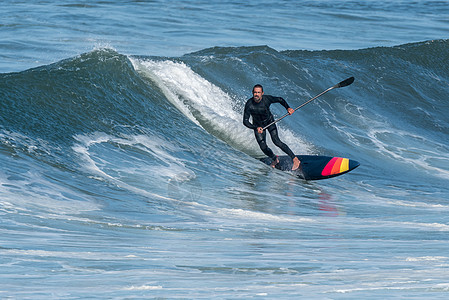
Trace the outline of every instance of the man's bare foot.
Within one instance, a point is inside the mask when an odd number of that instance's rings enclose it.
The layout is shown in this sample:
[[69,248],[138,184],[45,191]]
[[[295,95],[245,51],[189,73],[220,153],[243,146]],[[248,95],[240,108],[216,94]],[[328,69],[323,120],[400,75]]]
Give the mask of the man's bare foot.
[[277,156],[276,155],[276,159],[273,160],[271,164],[271,167],[275,168],[275,167],[279,162],[279,160]]
[[293,165],[292,170],[297,170],[299,168],[300,164],[301,163],[297,157],[296,156],[293,160]]

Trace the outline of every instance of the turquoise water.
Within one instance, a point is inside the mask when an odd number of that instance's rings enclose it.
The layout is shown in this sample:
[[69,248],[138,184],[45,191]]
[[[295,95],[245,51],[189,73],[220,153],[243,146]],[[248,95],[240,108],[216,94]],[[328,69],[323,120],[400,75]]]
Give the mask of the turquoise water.
[[[222,299],[354,299],[387,298],[446,299],[448,295],[448,250],[449,106],[447,102],[449,69],[448,6],[447,1],[388,2],[360,1],[208,2],[204,1],[64,2],[43,1],[38,3],[7,1],[3,6],[0,49],[0,297],[4,299],[138,299],[145,298]],[[345,175],[322,181],[308,182],[268,167],[254,158],[262,157],[251,131],[242,125],[242,111],[254,83],[263,83],[266,93],[284,97],[293,108],[351,75],[355,77],[353,85],[329,92],[279,123],[280,136],[298,154],[342,156],[357,160],[362,166]],[[271,107],[278,117],[285,113],[282,107]]]

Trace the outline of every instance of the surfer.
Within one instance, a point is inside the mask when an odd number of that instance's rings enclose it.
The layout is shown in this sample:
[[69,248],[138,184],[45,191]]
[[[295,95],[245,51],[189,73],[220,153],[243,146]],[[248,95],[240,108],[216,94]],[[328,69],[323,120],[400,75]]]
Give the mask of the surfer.
[[[287,109],[289,115],[293,114],[295,110],[292,109],[283,98],[264,94],[262,85],[256,84],[252,91],[253,97],[246,102],[243,118],[243,124],[247,127],[254,130],[256,140],[264,154],[271,158],[272,162],[271,166],[274,167],[279,163],[279,159],[267,145],[266,142],[266,132],[262,128],[273,122],[274,118],[269,108],[272,103],[279,103]],[[300,162],[299,160],[287,145],[280,140],[276,125],[272,124],[267,128],[270,134],[273,143],[292,158],[293,162],[292,170],[298,169]],[[249,122],[250,115],[253,123]]]

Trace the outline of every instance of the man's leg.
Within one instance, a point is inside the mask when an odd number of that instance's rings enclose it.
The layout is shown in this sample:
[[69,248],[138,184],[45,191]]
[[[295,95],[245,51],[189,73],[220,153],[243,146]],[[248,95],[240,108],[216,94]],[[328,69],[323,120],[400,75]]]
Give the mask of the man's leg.
[[257,130],[254,130],[257,143],[258,143],[260,148],[264,154],[271,158],[273,161],[272,167],[273,166],[274,167],[278,162],[277,156],[275,155],[271,149],[267,146],[266,141],[266,131],[262,131],[264,132],[259,134]]
[[295,170],[299,168],[300,162],[299,160],[288,146],[279,139],[277,128],[275,124],[274,124],[267,128],[269,129],[270,134],[271,138],[274,144],[278,147],[289,156],[291,157],[293,161],[293,165],[292,170]]

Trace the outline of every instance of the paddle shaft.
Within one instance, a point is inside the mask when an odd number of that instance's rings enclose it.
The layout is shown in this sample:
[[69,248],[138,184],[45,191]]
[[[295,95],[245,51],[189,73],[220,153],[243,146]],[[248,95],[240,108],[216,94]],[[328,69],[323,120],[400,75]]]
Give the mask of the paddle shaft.
[[[351,77],[327,89],[316,96],[307,101],[294,109],[294,111],[295,111],[301,108],[317,98],[330,91],[336,88],[344,87],[350,85],[354,81],[354,77]],[[286,114],[267,125],[268,126],[263,127],[263,130],[267,129],[270,126],[278,122],[290,114],[288,113]]]

